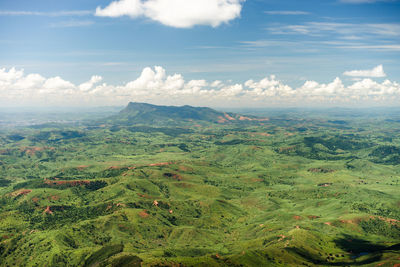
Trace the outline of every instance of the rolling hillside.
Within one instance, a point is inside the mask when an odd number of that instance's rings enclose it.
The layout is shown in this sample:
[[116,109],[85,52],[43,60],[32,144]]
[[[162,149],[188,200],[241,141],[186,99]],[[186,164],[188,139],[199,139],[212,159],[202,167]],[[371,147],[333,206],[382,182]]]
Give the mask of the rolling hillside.
[[[57,124],[56,129],[50,125],[26,127],[0,132],[0,266],[391,266],[400,263],[400,201],[399,190],[400,124],[383,120],[347,119],[339,121],[325,118],[317,119],[272,119],[241,124],[240,115],[193,107],[162,107],[145,104],[132,103],[116,117],[132,119],[126,126],[117,121],[95,127],[86,125],[76,126]],[[159,124],[163,119],[187,120],[187,125]],[[220,116],[236,118],[214,123]]]

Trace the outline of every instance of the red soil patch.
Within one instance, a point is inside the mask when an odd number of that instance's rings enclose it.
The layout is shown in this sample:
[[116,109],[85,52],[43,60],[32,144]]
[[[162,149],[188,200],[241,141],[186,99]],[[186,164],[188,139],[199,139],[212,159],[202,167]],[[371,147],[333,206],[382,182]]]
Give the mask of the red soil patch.
[[6,240],[13,237],[15,235],[11,233],[12,234],[4,235],[0,238],[4,241],[1,243],[6,243],[8,242],[4,240]]
[[81,171],[89,167],[88,165],[79,165],[81,166],[77,166],[76,169]]
[[172,162],[165,162],[161,163],[156,163],[150,164],[147,166],[164,166],[169,165],[174,163]]
[[387,218],[380,216],[370,216],[371,219],[379,218],[377,219],[384,221],[393,225],[399,225],[400,221],[395,219]]
[[296,220],[300,220],[303,218],[301,216],[295,215],[292,217]]
[[152,199],[153,198],[149,195],[145,194],[137,193],[138,196],[141,197],[148,199]]
[[31,155],[31,156],[36,154],[36,152],[43,151],[44,149],[45,148],[37,147],[23,147],[25,148],[21,148],[21,152],[22,150],[25,154],[30,155]]
[[330,222],[325,222],[324,224],[331,226],[332,226],[332,223]]
[[250,118],[245,116],[241,116],[240,115],[239,120],[244,121],[244,120],[253,121],[269,121],[269,119],[267,118]]
[[224,114],[226,119],[230,120],[231,121],[232,121],[237,120],[229,115],[230,114],[224,113]]
[[277,237],[279,237],[281,238],[277,241],[281,241],[287,237],[284,235],[280,235]]
[[52,200],[56,201],[60,199],[60,197],[56,195],[53,195],[48,198],[51,200]]
[[228,121],[223,117],[221,116],[218,116],[218,119],[220,119],[216,122],[220,123],[224,123]]
[[44,213],[51,214],[53,214],[52,210],[51,212],[51,207],[49,206],[48,205],[44,211]]
[[180,165],[179,168],[180,171],[193,171],[193,169],[189,167],[182,165]]
[[320,218],[319,216],[311,215],[309,215],[308,218],[312,220]]
[[202,201],[200,201],[199,204],[201,207],[207,207],[210,205]]
[[148,211],[144,210],[140,212],[139,215],[141,218],[148,218],[150,215],[146,212]]
[[51,186],[60,186],[64,185],[73,187],[78,186],[86,185],[90,184],[90,181],[86,180],[50,180],[46,179],[45,178],[44,183]]
[[21,189],[19,190],[12,193],[11,192],[11,196],[16,197],[23,195],[26,195],[32,192],[32,190],[28,189]]
[[136,167],[128,167],[129,171],[130,170],[136,169]]
[[255,135],[263,136],[268,137],[273,136],[271,134],[267,133],[252,133]]
[[52,147],[22,147],[21,146],[20,151],[25,153],[25,154],[33,156],[34,155],[38,152],[46,150],[53,150],[56,148]]
[[32,202],[37,203],[39,200],[39,198],[35,197],[33,199],[32,197]]
[[213,255],[211,257],[215,259],[219,259],[222,257],[218,254]]
[[107,169],[120,169],[120,167],[118,166],[111,166]]
[[181,175],[172,173],[164,173],[163,176],[167,178],[171,178],[175,180],[180,181],[183,179]]

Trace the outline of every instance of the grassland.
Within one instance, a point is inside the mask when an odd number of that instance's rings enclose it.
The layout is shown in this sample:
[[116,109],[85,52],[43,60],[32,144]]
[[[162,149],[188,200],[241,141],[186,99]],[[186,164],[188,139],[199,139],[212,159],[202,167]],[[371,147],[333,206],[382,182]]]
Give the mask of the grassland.
[[214,123],[191,121],[178,126],[118,123],[112,121],[75,125],[58,124],[2,129],[0,135],[0,266],[7,266],[394,266],[400,263],[400,123],[386,118],[356,118],[334,119],[316,115],[306,118],[271,117],[269,121],[233,123],[227,120]]

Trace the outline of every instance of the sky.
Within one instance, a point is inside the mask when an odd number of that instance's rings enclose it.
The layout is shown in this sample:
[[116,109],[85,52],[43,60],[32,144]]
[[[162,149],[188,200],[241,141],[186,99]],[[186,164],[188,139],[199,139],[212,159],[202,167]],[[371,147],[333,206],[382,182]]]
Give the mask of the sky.
[[253,107],[344,106],[349,107],[400,106],[400,0],[161,0],[0,0],[0,106],[101,106],[124,105],[131,101],[159,104],[222,107]]

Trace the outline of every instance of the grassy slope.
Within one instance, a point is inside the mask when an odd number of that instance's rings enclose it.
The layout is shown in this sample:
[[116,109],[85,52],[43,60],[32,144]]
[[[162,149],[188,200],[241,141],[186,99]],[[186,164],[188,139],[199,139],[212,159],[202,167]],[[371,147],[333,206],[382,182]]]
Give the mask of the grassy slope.
[[[94,266],[98,264],[106,266],[141,265],[148,266],[181,264],[186,266],[248,266],[351,265],[392,266],[399,261],[400,227],[399,168],[388,146],[397,146],[400,142],[396,125],[358,121],[344,127],[318,120],[310,121],[273,121],[255,126],[214,125],[192,126],[190,134],[172,130],[142,132],[128,128],[66,129],[23,130],[21,135],[26,138],[20,141],[10,140],[8,132],[0,140],[0,178],[11,183],[0,188],[0,261],[2,266]],[[91,185],[51,185],[44,183],[44,179],[57,181],[89,180]],[[52,214],[44,212],[48,206]]]

